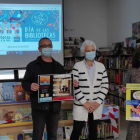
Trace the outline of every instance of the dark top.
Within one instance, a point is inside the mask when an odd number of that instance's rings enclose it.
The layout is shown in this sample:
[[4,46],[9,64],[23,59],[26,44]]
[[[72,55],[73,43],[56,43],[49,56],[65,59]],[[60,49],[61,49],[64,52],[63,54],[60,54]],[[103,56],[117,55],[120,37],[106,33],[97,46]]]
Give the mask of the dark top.
[[[41,57],[40,55],[37,59],[29,63],[26,68],[26,72],[22,82],[22,86],[25,91],[30,92],[30,96],[31,104],[32,109],[45,110],[49,110],[49,104],[50,104],[50,108],[51,107],[53,107],[53,111],[55,112],[60,111],[61,107],[61,103],[60,101],[56,101],[51,103],[42,103],[38,103],[38,91],[31,91],[31,83],[38,83],[38,75],[45,74],[64,74],[65,72],[65,71],[62,65],[58,62],[53,59],[53,62],[44,62]],[[51,105],[52,104],[52,106]]]

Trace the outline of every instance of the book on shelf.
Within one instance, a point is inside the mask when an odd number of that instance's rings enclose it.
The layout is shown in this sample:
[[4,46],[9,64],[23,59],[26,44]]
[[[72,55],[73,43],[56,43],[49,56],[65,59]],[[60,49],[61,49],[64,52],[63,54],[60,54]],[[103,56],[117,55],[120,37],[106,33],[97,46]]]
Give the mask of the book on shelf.
[[23,122],[27,122],[32,121],[31,110],[31,108],[27,107],[29,108],[18,108],[18,113],[21,113],[23,116],[22,120]]
[[9,101],[15,101],[15,91],[14,86],[17,85],[22,84],[19,82],[3,82],[2,85],[2,90],[3,96],[2,94],[3,100],[4,101],[9,102],[7,101],[11,102]]
[[22,122],[23,116],[23,114],[21,113],[16,113],[15,116],[15,122],[17,123]]
[[30,129],[26,130],[22,130],[24,133],[24,139],[27,140],[32,140],[33,136],[33,129]]
[[23,89],[21,85],[14,85],[15,93],[15,101],[21,101],[25,100],[25,94]]
[[126,111],[126,100],[125,100],[121,98],[119,100],[119,105],[121,110]]
[[63,127],[58,127],[57,134],[57,138],[58,140],[62,140],[64,137],[62,136],[64,136],[63,132],[64,134],[63,129]]
[[5,136],[0,136],[0,140],[14,140],[14,136],[12,135],[9,135]]
[[71,134],[73,129],[73,126],[64,126],[65,134],[66,139],[70,139]]
[[104,64],[107,69],[113,68],[116,69],[127,69],[132,67],[132,58],[131,57],[127,58],[123,57],[111,58],[107,57],[103,57],[102,59],[102,63]]
[[72,57],[72,49],[65,49],[64,52],[64,56],[67,57]]
[[64,68],[67,69],[72,69],[74,65],[74,60],[71,58],[64,60]]
[[73,118],[72,111],[67,111],[67,120],[72,120]]
[[72,55],[75,57],[80,56],[80,48],[73,48],[72,51]]

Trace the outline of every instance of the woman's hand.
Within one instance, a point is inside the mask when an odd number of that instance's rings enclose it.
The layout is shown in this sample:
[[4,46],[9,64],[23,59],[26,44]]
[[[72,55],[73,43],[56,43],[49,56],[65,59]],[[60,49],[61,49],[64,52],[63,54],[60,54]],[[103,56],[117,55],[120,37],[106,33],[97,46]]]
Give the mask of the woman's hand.
[[76,80],[73,81],[74,87],[78,87],[79,86],[79,82]]
[[126,87],[122,87],[121,90],[123,93],[126,93],[127,88]]

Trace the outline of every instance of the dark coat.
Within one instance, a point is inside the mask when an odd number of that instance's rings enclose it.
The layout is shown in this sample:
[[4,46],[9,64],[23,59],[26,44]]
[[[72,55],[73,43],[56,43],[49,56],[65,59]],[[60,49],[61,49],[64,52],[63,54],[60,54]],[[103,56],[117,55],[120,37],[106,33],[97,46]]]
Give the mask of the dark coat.
[[[49,108],[49,104],[51,103],[38,103],[38,91],[31,91],[31,83],[38,83],[38,75],[44,74],[48,74],[46,73],[45,72],[45,71],[41,62],[42,60],[41,61],[41,57],[40,55],[37,59],[29,63],[26,68],[26,72],[22,82],[22,86],[24,90],[30,93],[30,95],[31,105],[32,109],[44,110],[48,110]],[[51,74],[64,74],[65,72],[65,71],[62,65],[58,62],[53,59],[53,73]],[[53,104],[53,111],[55,112],[60,111],[61,107],[61,101],[56,101],[50,104]]]

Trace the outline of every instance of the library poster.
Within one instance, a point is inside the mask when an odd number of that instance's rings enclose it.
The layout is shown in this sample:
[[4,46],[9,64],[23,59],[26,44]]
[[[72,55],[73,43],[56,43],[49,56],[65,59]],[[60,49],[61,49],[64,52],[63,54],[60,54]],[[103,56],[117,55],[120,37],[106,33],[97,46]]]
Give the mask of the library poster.
[[59,41],[59,19],[60,17],[59,12],[61,11],[57,10],[3,10],[1,11],[0,9],[0,33],[1,35],[0,42],[37,42],[41,39],[39,38],[47,37],[51,39],[53,41]]
[[126,120],[136,121],[140,121],[140,84],[126,84],[127,91],[126,92]]
[[39,89],[38,92],[38,101],[39,103],[46,102],[56,101],[69,100],[74,100],[73,83],[73,75],[71,74],[61,74],[57,75],[56,74],[52,75],[39,75],[38,78]]

